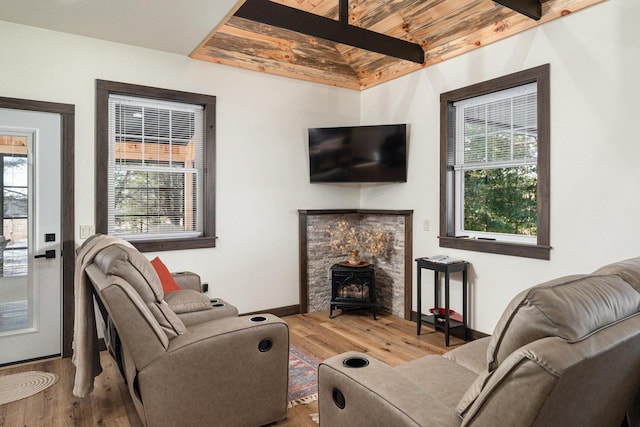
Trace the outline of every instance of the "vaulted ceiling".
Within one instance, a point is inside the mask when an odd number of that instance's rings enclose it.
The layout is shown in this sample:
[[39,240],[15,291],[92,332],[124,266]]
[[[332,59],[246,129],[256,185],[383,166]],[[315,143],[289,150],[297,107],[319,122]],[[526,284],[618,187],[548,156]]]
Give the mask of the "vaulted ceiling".
[[[190,56],[194,58],[256,71],[358,90],[364,89],[462,54],[606,0],[456,0],[248,0],[247,5],[258,1],[272,6],[287,7],[343,23],[351,28],[361,28],[415,44],[424,55],[424,62],[417,63],[305,34],[235,16],[239,9],[246,9],[244,0],[191,0],[187,3],[173,0],[154,0],[150,9],[148,0],[81,1],[77,0],[37,0],[37,8],[32,1],[16,0],[0,0],[0,20],[12,22]],[[541,19],[535,20],[501,5],[510,2],[517,5],[542,3]]]
[[[535,20],[490,0],[350,0],[348,6],[348,24],[418,44],[424,51],[424,63],[421,64],[385,55],[247,19],[235,15],[245,1],[241,0],[229,14],[191,54],[192,58],[263,72],[352,89],[361,90],[440,62],[577,11],[605,0],[542,0],[542,18]],[[273,2],[336,20],[340,19],[339,0],[272,0]]]

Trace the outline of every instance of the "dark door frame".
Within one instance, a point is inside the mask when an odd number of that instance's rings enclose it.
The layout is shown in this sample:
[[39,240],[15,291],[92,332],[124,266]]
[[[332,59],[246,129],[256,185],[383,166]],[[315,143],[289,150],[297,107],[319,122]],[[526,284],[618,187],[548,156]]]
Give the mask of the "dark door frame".
[[74,208],[74,169],[75,111],[75,105],[12,98],[0,97],[0,108],[53,113],[60,114],[61,118],[61,168],[62,172],[61,183],[61,228],[62,260],[62,341],[61,349],[63,357],[70,357],[72,353],[73,330],[74,320],[74,279],[75,257],[75,240],[74,229],[75,225]]

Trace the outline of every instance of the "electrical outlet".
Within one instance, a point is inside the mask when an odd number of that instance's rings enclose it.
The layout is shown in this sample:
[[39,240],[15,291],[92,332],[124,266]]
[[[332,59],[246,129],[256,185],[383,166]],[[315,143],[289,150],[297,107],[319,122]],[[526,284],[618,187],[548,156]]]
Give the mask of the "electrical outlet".
[[84,239],[88,238],[94,234],[95,234],[95,226],[93,225],[80,225],[80,239]]
[[423,230],[426,231],[430,231],[430,220],[428,219],[424,219],[423,222]]

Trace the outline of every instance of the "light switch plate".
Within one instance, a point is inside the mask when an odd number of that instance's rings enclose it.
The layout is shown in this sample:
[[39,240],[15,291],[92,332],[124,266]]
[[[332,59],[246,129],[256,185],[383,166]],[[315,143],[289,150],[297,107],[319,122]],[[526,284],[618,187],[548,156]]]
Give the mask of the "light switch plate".
[[80,225],[80,237],[81,239],[85,239],[95,234],[95,226],[93,225]]

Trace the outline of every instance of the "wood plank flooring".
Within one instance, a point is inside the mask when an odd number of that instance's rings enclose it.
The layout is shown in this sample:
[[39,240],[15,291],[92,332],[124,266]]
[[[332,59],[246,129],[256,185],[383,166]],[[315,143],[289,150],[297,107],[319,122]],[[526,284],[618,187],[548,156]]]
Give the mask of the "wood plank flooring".
[[[114,361],[106,352],[102,352],[101,361],[104,371],[96,380],[94,392],[88,398],[80,399],[72,396],[74,370],[70,359],[55,359],[14,366],[0,369],[0,375],[36,370],[56,373],[59,377],[58,383],[43,392],[26,399],[0,406],[0,426],[12,427],[17,426],[35,427],[98,426],[137,427],[142,425],[134,408],[125,385]],[[415,335],[415,323],[389,315],[378,315],[378,320],[374,321],[368,312],[355,312],[337,316],[333,319],[328,319],[328,311],[284,317],[290,328],[290,343],[309,356],[319,361],[343,352],[353,350],[364,352],[392,366],[398,365],[429,354],[441,354],[461,344],[461,340],[451,337],[451,347],[445,348],[443,334],[432,330],[428,327],[423,327],[421,337]],[[287,419],[274,424],[279,427],[318,427],[310,415],[318,412],[317,402],[306,405],[299,405],[288,410]]]

